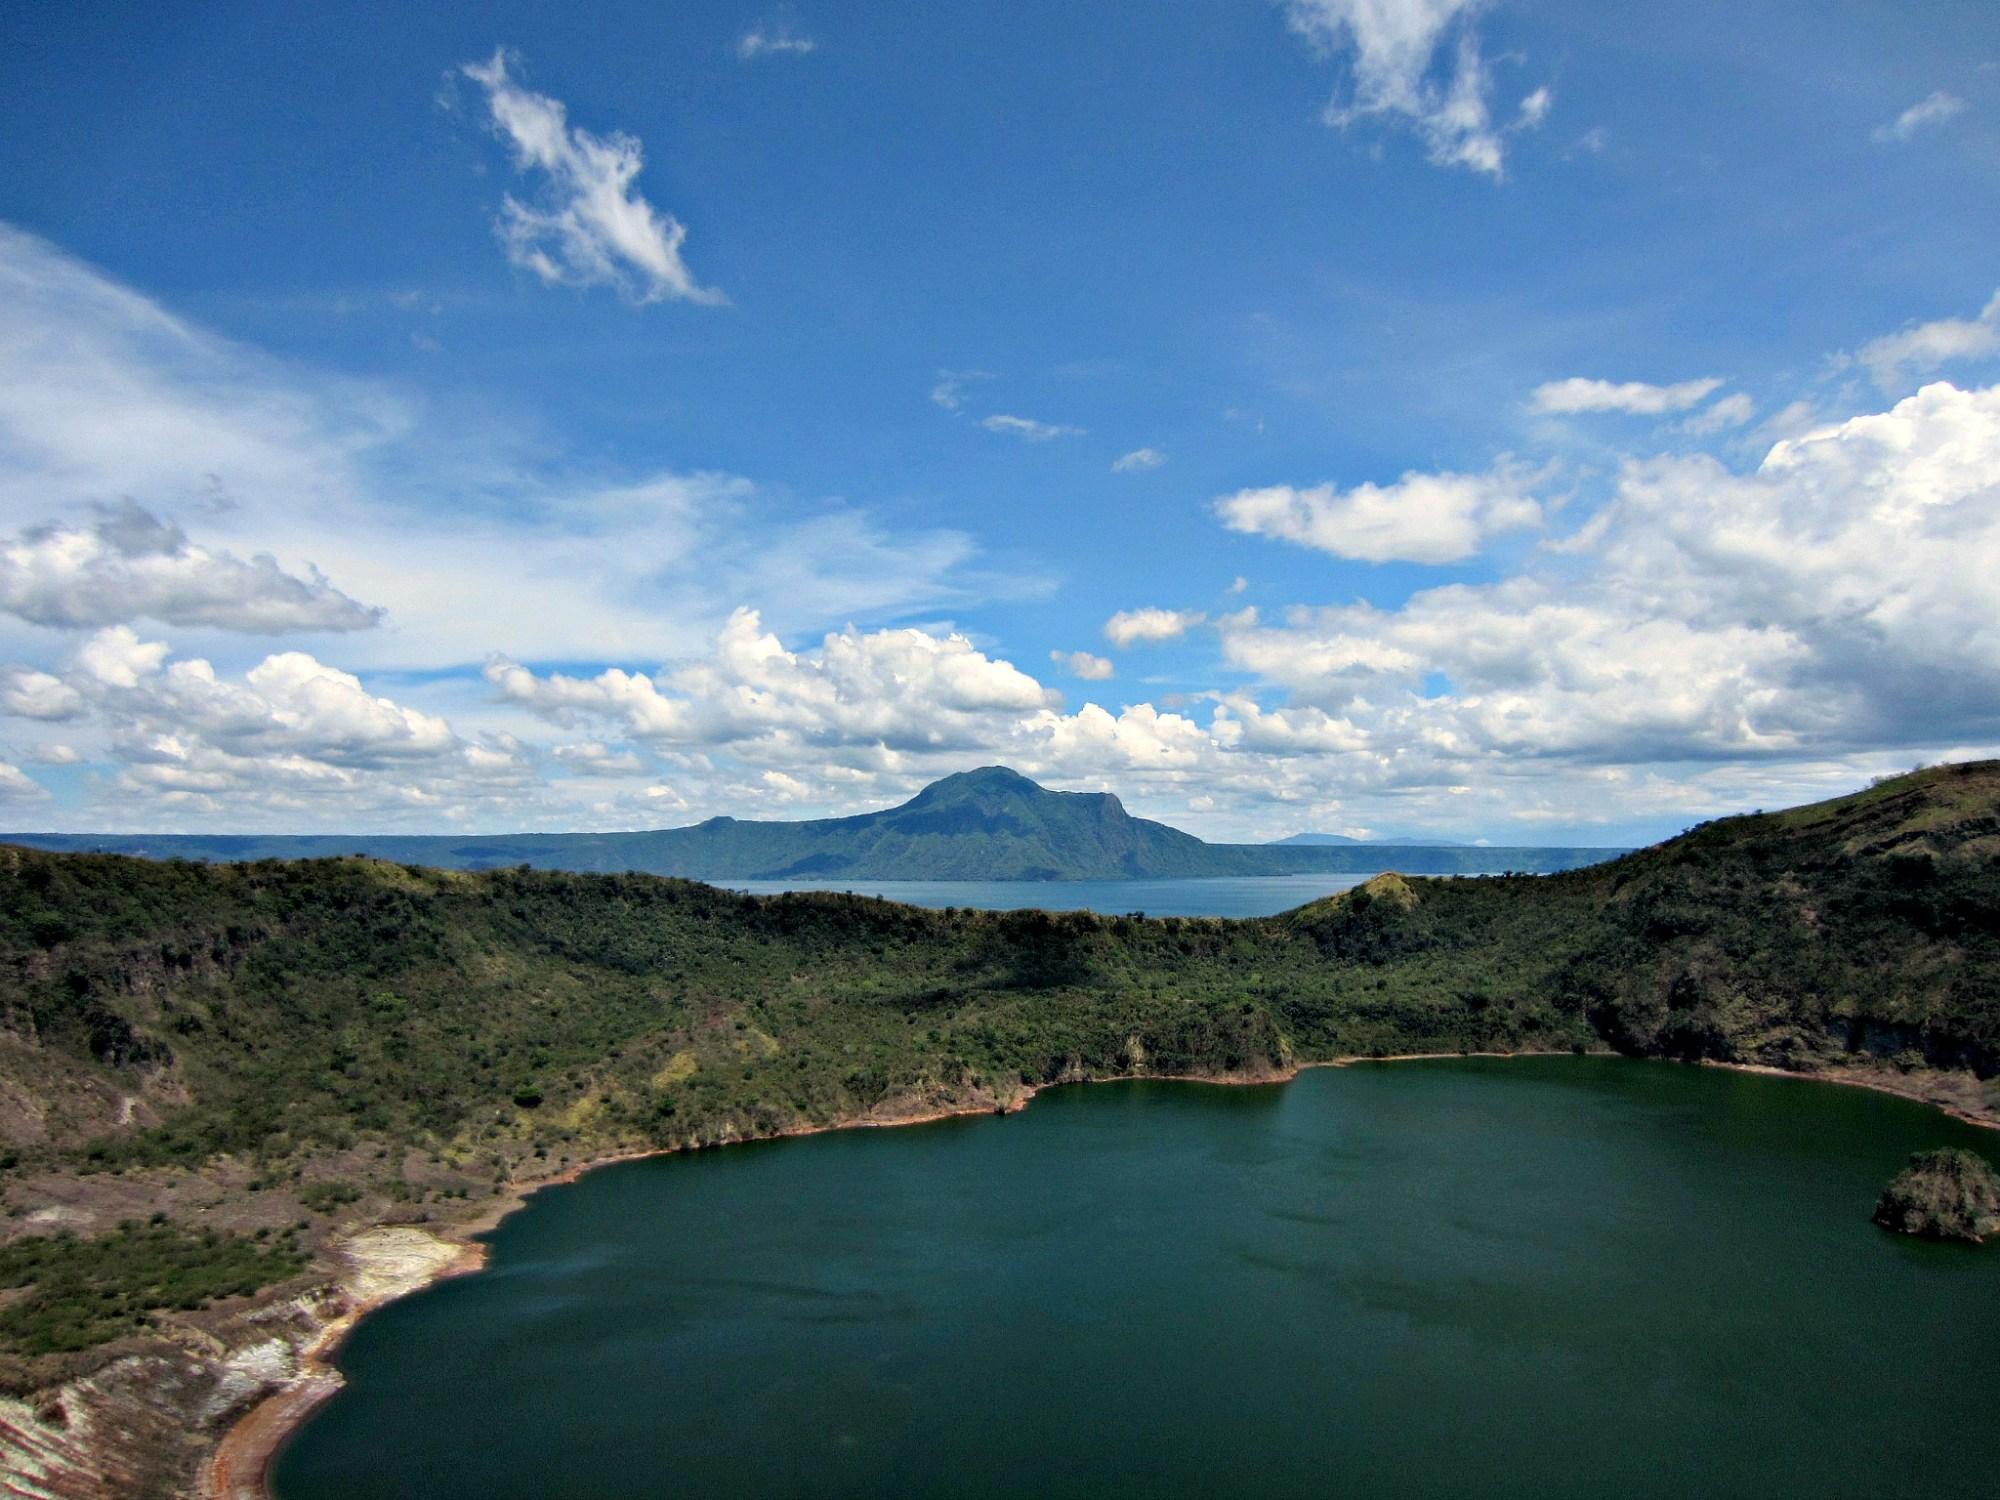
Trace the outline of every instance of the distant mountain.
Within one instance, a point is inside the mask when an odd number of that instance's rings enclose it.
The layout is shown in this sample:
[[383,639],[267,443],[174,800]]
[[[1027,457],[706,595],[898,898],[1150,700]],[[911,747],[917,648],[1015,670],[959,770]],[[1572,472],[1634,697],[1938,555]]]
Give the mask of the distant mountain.
[[1302,832],[1283,838],[1270,841],[1265,847],[1339,847],[1359,846],[1390,847],[1449,848],[1463,847],[1462,841],[1403,837],[1363,839],[1337,834],[1310,832]]
[[[6,841],[44,849],[231,861],[307,858],[362,853],[403,863],[463,870],[520,865],[585,872],[639,872],[709,880],[801,878],[1019,880],[1165,878],[1379,871],[1384,867],[1384,844],[1213,845],[1167,825],[1131,816],[1111,793],[1052,792],[1009,768],[987,767],[945,777],[898,807],[846,818],[788,822],[747,821],[721,817],[683,828],[628,833],[520,834],[470,837],[389,835],[0,835]],[[1402,844],[1395,846],[1395,868],[1406,873],[1548,872],[1593,863],[1623,851],[1591,848],[1475,848]]]

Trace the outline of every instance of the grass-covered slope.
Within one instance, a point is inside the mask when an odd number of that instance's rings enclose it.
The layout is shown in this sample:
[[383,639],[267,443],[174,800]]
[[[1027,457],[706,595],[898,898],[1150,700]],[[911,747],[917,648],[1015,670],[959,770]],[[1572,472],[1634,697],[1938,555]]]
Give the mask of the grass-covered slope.
[[1435,873],[1505,869],[1536,871],[1570,868],[1616,852],[1590,849],[1396,848],[1214,845],[1157,822],[1135,818],[1110,794],[1053,792],[1001,766],[944,777],[898,807],[840,819],[769,823],[717,817],[691,827],[630,833],[524,834],[468,837],[381,835],[15,835],[20,843],[63,852],[100,852],[231,861],[314,858],[359,853],[403,863],[472,870],[518,865],[594,873],[637,872],[713,880],[802,878],[1039,880],[1201,877],[1376,870],[1389,857],[1406,869]]

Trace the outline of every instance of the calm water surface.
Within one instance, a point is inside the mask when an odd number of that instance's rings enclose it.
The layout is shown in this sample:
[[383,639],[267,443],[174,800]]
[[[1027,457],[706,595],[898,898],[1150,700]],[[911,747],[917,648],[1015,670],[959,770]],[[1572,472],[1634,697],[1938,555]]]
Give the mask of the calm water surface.
[[363,1324],[340,1358],[351,1381],[281,1457],[280,1500],[712,1496],[1398,1496],[1993,1495],[2000,1444],[2000,1251],[1918,1244],[1870,1225],[1873,1197],[1911,1149],[1996,1139],[1904,1101],[1833,1086],[1603,1058],[1395,1064],[1310,1072],[1283,1088],[1124,1083],[1048,1091],[1021,1115],[736,1147],[609,1168],[541,1195],[493,1235],[493,1269],[396,1304]]
[[1033,908],[1056,911],[1087,909],[1116,916],[1140,911],[1155,916],[1213,916],[1242,918],[1272,915],[1360,884],[1379,871],[1286,876],[1074,881],[943,881],[820,879],[726,881],[726,888],[762,895],[796,891],[851,892],[924,907],[966,907],[1002,910]]

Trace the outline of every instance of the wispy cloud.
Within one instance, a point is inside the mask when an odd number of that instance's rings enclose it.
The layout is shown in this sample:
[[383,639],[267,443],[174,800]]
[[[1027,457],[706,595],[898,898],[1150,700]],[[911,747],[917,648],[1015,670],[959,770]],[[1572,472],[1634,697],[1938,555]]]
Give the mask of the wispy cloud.
[[1084,435],[1084,428],[1063,424],[1051,424],[1014,415],[994,414],[981,419],[980,426],[991,432],[1017,437],[1026,442],[1041,443],[1060,438]]
[[[494,648],[536,659],[590,660],[608,644],[666,657],[698,647],[743,598],[765,599],[773,626],[788,631],[964,604],[971,595],[1033,587],[1029,581],[965,575],[977,549],[962,530],[884,525],[862,506],[804,501],[727,473],[643,469],[621,475],[524,441],[516,428],[441,411],[402,388],[337,376],[223,340],[40,240],[0,226],[0,550],[27,550],[10,564],[10,597],[28,614],[85,628],[143,617],[184,628],[347,630],[341,664],[421,671],[481,661]],[[0,658],[28,649],[49,626],[0,611]],[[249,642],[207,641],[220,666],[240,665]],[[130,496],[146,517],[92,510],[106,496]],[[359,629],[380,605],[387,629]]]
[[1964,99],[1939,89],[1905,110],[1895,120],[1876,128],[1871,137],[1879,143],[1894,143],[1907,142],[1924,129],[1942,124],[1965,111],[1967,107]]
[[1639,415],[1660,415],[1687,410],[1699,404],[1723,385],[1722,379],[1710,377],[1663,385],[1640,382],[1612,382],[1598,379],[1572,378],[1542,384],[1534,391],[1529,405],[1534,412],[1549,414],[1612,412]]
[[[1328,123],[1342,128],[1368,117],[1400,117],[1410,122],[1424,141],[1433,164],[1466,168],[1499,179],[1504,173],[1503,131],[1494,126],[1489,101],[1492,81],[1472,22],[1484,0],[1287,0],[1290,27],[1324,55],[1348,57],[1352,88],[1345,102],[1337,98],[1324,113]],[[1553,96],[1545,86],[1530,93],[1519,107],[1516,127],[1533,128],[1546,118]],[[1434,77],[1434,63],[1442,54],[1450,61]]]
[[940,370],[929,394],[930,400],[944,410],[956,413],[961,411],[965,404],[965,388],[968,384],[993,378],[989,372],[978,370]]
[[644,161],[640,140],[620,131],[602,137],[568,123],[565,106],[558,100],[523,88],[511,73],[507,50],[498,48],[488,61],[464,64],[460,71],[486,91],[492,129],[510,146],[517,170],[541,174],[541,190],[537,204],[506,195],[495,229],[511,262],[549,284],[612,286],[636,303],[675,299],[716,306],[728,300],[720,291],[699,284],[681,257],[686,228],[671,214],[658,210],[633,188]]
[[1954,361],[1990,357],[2000,353],[2000,292],[1996,292],[1977,316],[1971,319],[1947,318],[1910,326],[1864,344],[1854,357],[1868,369],[1879,387],[1892,391],[1904,378],[1906,371],[1928,372]]
[[1697,436],[1708,435],[1746,425],[1756,416],[1757,407],[1752,398],[1742,392],[1719,398],[1706,408],[1690,416],[1680,424],[1683,431]]
[[1545,85],[1535,89],[1521,100],[1516,117],[1516,129],[1537,129],[1544,123],[1553,105],[1553,91]]
[[800,31],[791,20],[782,17],[756,24],[738,40],[735,51],[738,58],[746,62],[767,56],[804,56],[817,50],[817,41]]
[[1115,460],[1111,466],[1113,472],[1126,473],[1157,469],[1167,461],[1164,453],[1149,447],[1143,447],[1127,453]]

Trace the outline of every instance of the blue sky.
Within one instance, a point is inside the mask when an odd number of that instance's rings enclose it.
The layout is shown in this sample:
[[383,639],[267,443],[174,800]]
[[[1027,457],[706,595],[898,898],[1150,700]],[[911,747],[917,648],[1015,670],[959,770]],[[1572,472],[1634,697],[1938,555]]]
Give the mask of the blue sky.
[[1218,838],[1329,831],[1619,843],[2000,744],[2000,393],[1999,13],[1987,4],[1616,7],[1450,0],[1192,0],[1163,5],[19,7],[0,26],[0,822],[36,828],[620,828],[882,806],[944,771],[997,759]]

